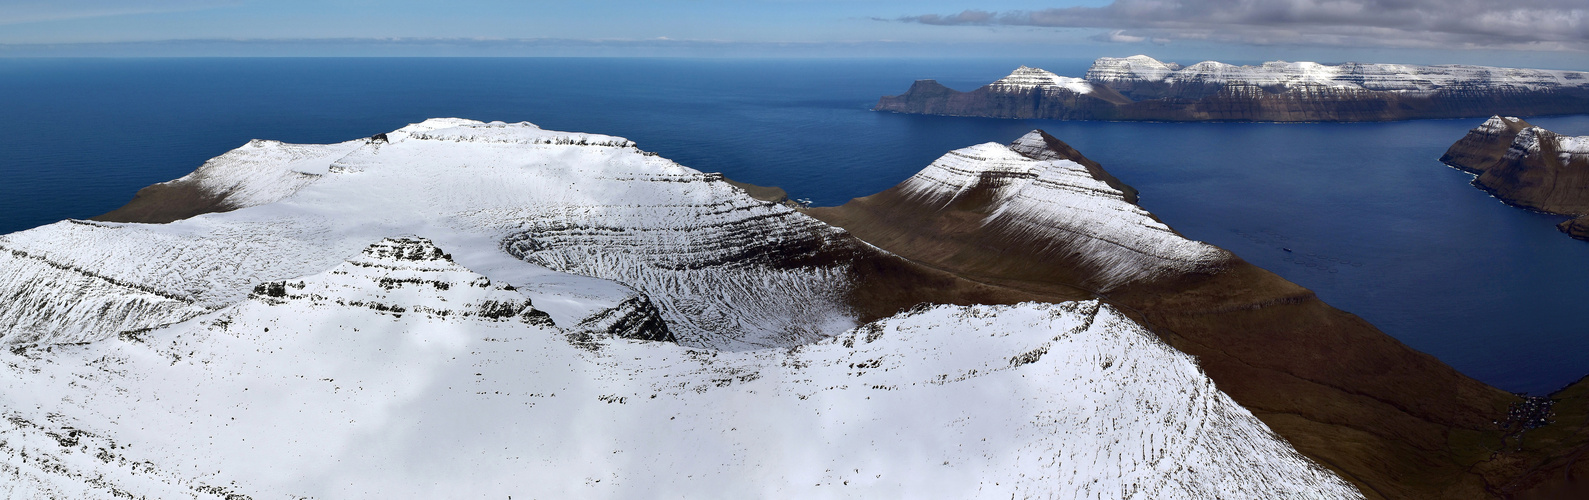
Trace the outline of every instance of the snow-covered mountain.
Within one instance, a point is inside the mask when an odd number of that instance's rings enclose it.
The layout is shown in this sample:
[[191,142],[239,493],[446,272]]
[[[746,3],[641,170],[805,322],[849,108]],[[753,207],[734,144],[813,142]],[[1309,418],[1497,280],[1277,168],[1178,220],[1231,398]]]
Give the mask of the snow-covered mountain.
[[254,208],[206,215],[163,225],[68,221],[0,237],[1,293],[22,307],[0,308],[0,339],[8,343],[93,341],[121,331],[178,322],[239,300],[258,283],[318,272],[373,241],[391,235],[422,234],[455,251],[458,261],[545,299],[545,310],[565,325],[644,294],[661,307],[675,336],[688,345],[738,348],[797,345],[856,325],[840,303],[847,278],[843,265],[802,264],[801,259],[858,245],[838,231],[781,205],[752,199],[714,174],[704,174],[636,149],[629,141],[616,137],[544,131],[530,124],[481,123],[458,120],[429,120],[332,153],[304,158],[281,150],[326,150],[255,141],[206,164],[194,175],[237,195],[232,208]]
[[[1356,488],[1306,458],[1213,385],[1195,363],[1110,306],[1095,301],[920,307],[864,323],[853,295],[868,275],[851,267],[893,257],[785,205],[757,200],[723,180],[646,153],[623,138],[542,130],[532,125],[447,119],[419,123],[372,139],[319,147],[254,141],[176,182],[225,201],[213,212],[165,224],[68,221],[0,237],[0,337],[7,346],[0,369],[0,493],[20,498],[534,497],[1359,498]],[[1050,148],[1041,135],[1007,146],[983,145],[951,153],[912,180],[917,197],[952,200],[968,186],[1002,206],[990,221],[1019,233],[1079,232],[1147,257],[1101,257],[1100,272],[1123,279],[1223,253],[1180,237],[1123,199],[1127,192]]]
[[[1126,284],[1155,278],[1216,271],[1233,256],[1209,244],[1184,238],[1135,203],[1135,190],[1115,179],[1067,145],[1041,131],[1032,131],[1010,144],[986,143],[951,151],[894,188],[836,209],[817,209],[814,214],[870,234],[867,241],[896,242],[934,233],[929,247],[964,234],[975,240],[992,241],[1033,254],[1033,259],[1064,269],[1072,283],[1084,284],[1093,291],[1108,292]],[[947,228],[943,222],[900,218],[904,217],[934,218],[949,212],[963,213]],[[976,267],[996,267],[1004,264],[986,259],[946,256],[950,260],[981,261]],[[1049,276],[1050,270],[1029,269],[1038,276]]]
[[1038,118],[1088,120],[1255,121],[1377,121],[1422,118],[1484,116],[1494,114],[1555,114],[1589,112],[1589,72],[1454,65],[1422,66],[1415,65],[1354,63],[1331,65],[1308,62],[1273,61],[1254,66],[1239,66],[1209,60],[1186,66],[1141,56],[1097,59],[1082,78],[1066,77],[1023,65],[1008,76],[971,92],[958,92],[928,80],[917,81],[904,95],[882,97],[875,109],[895,112],[1005,118]]
[[1465,65],[1440,65],[1430,66],[1395,64],[1349,63],[1330,65],[1308,62],[1271,61],[1256,66],[1234,65],[1213,61],[1205,61],[1186,66],[1161,62],[1143,54],[1124,58],[1101,58],[1096,60],[1085,75],[1086,81],[1105,85],[1136,99],[1164,97],[1141,90],[1149,84],[1176,86],[1214,84],[1225,87],[1242,86],[1291,89],[1326,88],[1331,89],[1431,94],[1443,89],[1454,88],[1470,91],[1481,89],[1499,92],[1541,91],[1589,87],[1589,73],[1574,71],[1506,68]]

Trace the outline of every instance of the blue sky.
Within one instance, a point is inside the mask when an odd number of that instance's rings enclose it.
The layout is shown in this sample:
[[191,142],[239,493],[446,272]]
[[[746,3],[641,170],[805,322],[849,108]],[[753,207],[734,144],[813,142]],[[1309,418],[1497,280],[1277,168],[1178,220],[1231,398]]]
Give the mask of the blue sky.
[[1461,62],[1589,69],[1589,7],[1581,0],[1095,0],[847,0],[651,0],[546,1],[286,0],[0,0],[0,55],[482,55],[584,55],[784,57],[975,57],[1067,54],[1078,58],[1143,53],[1174,59],[1223,59],[1244,61],[1281,59]]

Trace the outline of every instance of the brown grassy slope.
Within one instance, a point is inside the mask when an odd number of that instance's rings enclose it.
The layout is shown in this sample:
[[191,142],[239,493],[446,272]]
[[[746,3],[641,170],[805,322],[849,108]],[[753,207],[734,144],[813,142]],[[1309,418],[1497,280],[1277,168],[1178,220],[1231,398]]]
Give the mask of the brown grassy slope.
[[[1495,423],[1518,398],[1467,377],[1428,355],[1409,348],[1354,315],[1329,307],[1307,290],[1237,258],[1217,272],[1181,275],[1127,286],[1101,297],[1134,315],[1173,347],[1194,355],[1217,385],[1305,453],[1357,484],[1370,498],[1479,498],[1503,495],[1502,486],[1520,477],[1519,463],[1539,463],[1560,446],[1526,452],[1501,452],[1504,431]],[[1085,288],[1090,276],[1078,263],[1042,252],[1045,242],[1025,241],[979,223],[983,208],[959,203],[941,210],[910,201],[896,188],[835,207],[809,209],[808,213],[902,257],[978,281],[1041,295],[1054,290],[1053,300],[1062,300]]]
[[234,209],[225,203],[225,194],[215,194],[202,189],[194,182],[177,180],[148,186],[138,191],[132,200],[125,205],[107,213],[91,218],[91,220],[112,222],[165,223],[207,213],[222,212]]

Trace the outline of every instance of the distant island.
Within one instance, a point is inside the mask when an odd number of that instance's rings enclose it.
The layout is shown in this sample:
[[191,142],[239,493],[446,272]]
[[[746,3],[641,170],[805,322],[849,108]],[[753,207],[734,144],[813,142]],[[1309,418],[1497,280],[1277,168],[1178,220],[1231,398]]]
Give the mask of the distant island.
[[1493,116],[1451,146],[1441,158],[1442,163],[1476,174],[1473,184],[1508,204],[1548,213],[1576,217],[1557,225],[1560,230],[1576,239],[1589,240],[1589,136],[1580,137],[1564,136],[1533,125],[1517,117]]
[[1211,61],[1184,66],[1139,55],[1127,58],[1098,58],[1082,78],[1061,76],[1045,70],[1022,66],[1006,77],[970,92],[960,92],[930,80],[918,80],[902,95],[881,97],[874,110],[916,114],[1024,119],[1142,121],[1260,121],[1283,122],[1330,121],[1345,122],[1474,117],[1494,115],[1543,115],[1589,113],[1589,72],[1454,65],[1421,66],[1415,65],[1350,63],[1330,65],[1308,62],[1269,62],[1256,66],[1240,66]]

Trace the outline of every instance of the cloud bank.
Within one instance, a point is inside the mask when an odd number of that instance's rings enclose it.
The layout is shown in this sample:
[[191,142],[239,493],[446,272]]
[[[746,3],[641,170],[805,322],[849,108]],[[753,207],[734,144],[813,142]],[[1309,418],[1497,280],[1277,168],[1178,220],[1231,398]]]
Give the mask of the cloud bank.
[[1589,4],[1581,0],[1117,0],[1107,6],[1000,12],[969,10],[950,15],[931,14],[903,17],[899,21],[933,25],[1020,26],[1114,29],[1097,39],[1120,42],[1176,40],[1201,40],[1259,45],[1283,44],[1412,48],[1493,48],[1589,51]]

